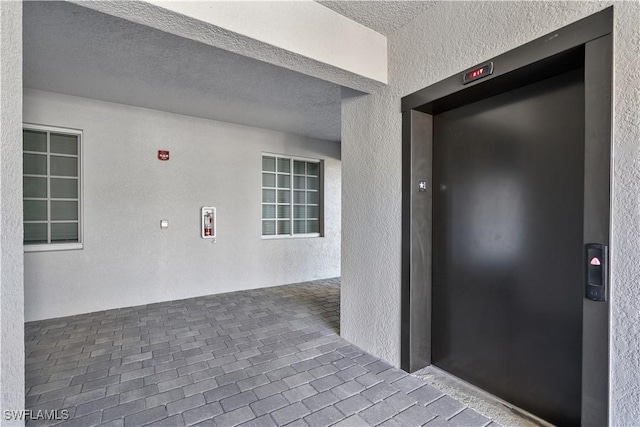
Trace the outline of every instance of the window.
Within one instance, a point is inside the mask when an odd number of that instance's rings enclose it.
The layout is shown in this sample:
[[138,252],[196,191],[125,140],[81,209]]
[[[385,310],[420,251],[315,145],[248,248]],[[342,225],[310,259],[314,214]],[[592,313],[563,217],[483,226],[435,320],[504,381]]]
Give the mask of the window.
[[283,237],[316,237],[321,235],[322,204],[321,189],[322,161],[288,157],[277,155],[263,154],[262,161],[262,238]]
[[80,154],[82,131],[34,125],[25,125],[23,131],[23,175],[24,239],[25,251],[76,249],[82,248],[81,224],[82,213],[81,200],[81,158]]

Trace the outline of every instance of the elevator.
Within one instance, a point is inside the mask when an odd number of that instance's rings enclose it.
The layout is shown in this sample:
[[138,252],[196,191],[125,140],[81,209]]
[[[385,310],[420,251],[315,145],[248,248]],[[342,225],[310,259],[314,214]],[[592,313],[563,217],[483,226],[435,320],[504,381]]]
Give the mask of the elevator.
[[609,235],[612,85],[612,7],[602,11],[403,98],[402,368],[411,372],[431,364],[539,418],[556,425],[606,425],[608,421],[608,356],[609,348],[608,255]]

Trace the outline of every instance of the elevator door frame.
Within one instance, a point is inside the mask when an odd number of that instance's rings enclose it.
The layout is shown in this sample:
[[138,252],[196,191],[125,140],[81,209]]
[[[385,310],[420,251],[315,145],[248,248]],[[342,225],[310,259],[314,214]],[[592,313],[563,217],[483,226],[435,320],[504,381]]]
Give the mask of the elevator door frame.
[[[402,165],[402,303],[401,326],[401,366],[405,371],[413,372],[431,364],[431,345],[432,177],[433,115],[550,77],[565,69],[575,68],[576,56],[583,62],[585,76],[585,122],[584,243],[610,243],[610,209],[612,122],[613,58],[613,6],[466,70],[470,71],[489,62],[493,63],[494,74],[468,84],[462,85],[463,72],[402,98]],[[609,420],[609,357],[610,299],[607,284],[607,302],[595,302],[583,298],[582,394],[581,425],[607,425]]]

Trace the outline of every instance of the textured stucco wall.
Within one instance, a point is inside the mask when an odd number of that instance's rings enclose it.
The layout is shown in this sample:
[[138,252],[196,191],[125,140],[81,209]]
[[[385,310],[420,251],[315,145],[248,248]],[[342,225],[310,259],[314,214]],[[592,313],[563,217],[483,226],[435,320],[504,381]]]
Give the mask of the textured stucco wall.
[[[342,111],[343,211],[342,315],[341,325],[343,337],[398,366],[400,359],[401,153],[401,127],[400,98],[422,88],[602,9],[612,2],[441,2],[389,37],[389,86],[371,95],[344,98]],[[612,231],[612,295],[611,418],[614,425],[638,425],[640,420],[640,300],[637,295],[640,284],[640,89],[640,2],[621,2],[615,4],[615,78],[614,171]]]
[[24,408],[24,342],[22,229],[22,183],[22,154],[21,137],[22,115],[22,5],[17,2],[0,2],[0,418],[0,425],[23,424],[22,422],[4,420],[4,410],[19,410]]
[[[83,129],[84,195],[84,250],[31,253],[25,253],[25,317],[26,321],[183,298],[339,276],[340,270],[340,147],[338,143],[300,137],[278,132],[40,91],[26,90],[24,98],[24,122]],[[325,238],[261,240],[261,155],[262,151],[325,159]],[[200,238],[199,216],[201,206],[216,206],[218,218],[217,243]],[[171,159],[165,163],[157,159],[157,149],[170,149]],[[169,229],[160,230],[160,219],[169,219]]]

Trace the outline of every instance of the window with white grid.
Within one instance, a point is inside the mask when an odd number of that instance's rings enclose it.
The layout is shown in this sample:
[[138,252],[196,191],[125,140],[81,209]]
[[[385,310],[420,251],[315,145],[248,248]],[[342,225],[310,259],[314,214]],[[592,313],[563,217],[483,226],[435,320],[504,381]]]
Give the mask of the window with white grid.
[[23,131],[23,209],[24,243],[25,251],[72,249],[82,248],[81,224],[81,162],[80,154],[82,131],[34,125],[25,125]]
[[280,237],[315,237],[320,236],[322,214],[321,195],[321,185],[322,161],[277,155],[263,154],[262,161],[262,234],[263,238]]

